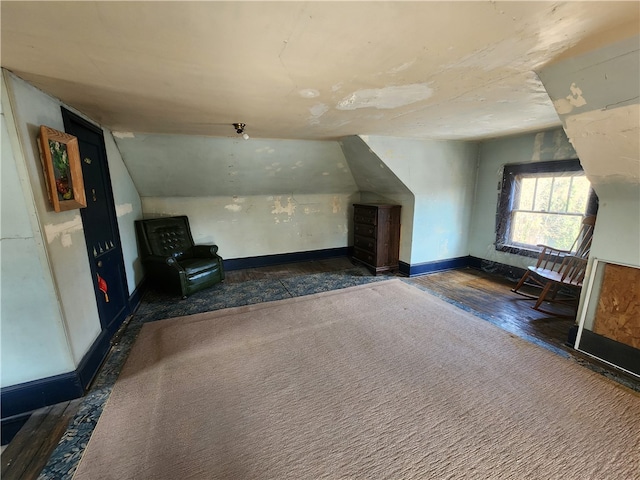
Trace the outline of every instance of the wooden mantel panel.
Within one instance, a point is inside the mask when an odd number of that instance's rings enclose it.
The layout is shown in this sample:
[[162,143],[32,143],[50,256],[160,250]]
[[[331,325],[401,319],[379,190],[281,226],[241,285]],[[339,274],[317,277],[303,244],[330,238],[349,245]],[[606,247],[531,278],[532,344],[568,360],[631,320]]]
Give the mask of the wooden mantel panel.
[[599,298],[595,315],[593,332],[635,348],[640,349],[640,268],[636,268],[612,264],[606,264]]

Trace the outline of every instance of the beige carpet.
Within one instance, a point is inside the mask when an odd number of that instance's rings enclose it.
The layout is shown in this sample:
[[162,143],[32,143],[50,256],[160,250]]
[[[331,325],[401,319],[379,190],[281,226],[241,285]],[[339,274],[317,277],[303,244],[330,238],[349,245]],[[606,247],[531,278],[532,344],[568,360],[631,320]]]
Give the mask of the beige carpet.
[[321,294],[161,321],[145,325],[117,382],[76,472],[75,479],[511,479],[640,479],[640,396],[572,362],[513,336],[397,279]]

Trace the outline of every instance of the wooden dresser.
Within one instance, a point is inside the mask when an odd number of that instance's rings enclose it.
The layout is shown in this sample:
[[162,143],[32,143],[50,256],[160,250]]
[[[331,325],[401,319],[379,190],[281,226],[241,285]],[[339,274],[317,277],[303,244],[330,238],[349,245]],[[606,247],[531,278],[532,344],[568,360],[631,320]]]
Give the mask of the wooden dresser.
[[354,245],[352,258],[368,267],[375,274],[380,272],[397,270],[399,265],[400,219],[401,205],[375,204],[354,204]]

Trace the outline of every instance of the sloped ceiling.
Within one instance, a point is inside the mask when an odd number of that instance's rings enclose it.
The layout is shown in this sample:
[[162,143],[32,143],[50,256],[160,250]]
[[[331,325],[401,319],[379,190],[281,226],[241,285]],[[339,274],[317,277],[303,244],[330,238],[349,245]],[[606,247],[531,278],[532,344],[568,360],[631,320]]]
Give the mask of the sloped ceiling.
[[572,47],[596,43],[608,31],[638,30],[639,8],[636,2],[275,2],[1,2],[2,66],[114,131],[234,137],[232,122],[245,122],[251,137],[326,140],[361,134],[440,139],[478,139],[561,125],[552,103],[534,71]]
[[196,136],[138,134],[133,137],[115,139],[138,192],[143,197],[186,197],[272,195],[288,192],[292,194],[335,193],[351,193],[358,190],[338,142],[265,139],[242,140]]
[[[583,167],[596,191],[599,185],[627,183],[640,185],[640,36],[635,36],[555,63],[542,69],[540,75],[562,121],[565,131],[579,156]],[[640,199],[638,190],[636,199]]]
[[373,151],[361,137],[357,136],[351,136],[340,141],[345,158],[350,167],[359,190],[365,192],[374,192],[380,195],[389,195],[406,194],[413,195],[411,191],[388,167],[380,157],[373,152]]

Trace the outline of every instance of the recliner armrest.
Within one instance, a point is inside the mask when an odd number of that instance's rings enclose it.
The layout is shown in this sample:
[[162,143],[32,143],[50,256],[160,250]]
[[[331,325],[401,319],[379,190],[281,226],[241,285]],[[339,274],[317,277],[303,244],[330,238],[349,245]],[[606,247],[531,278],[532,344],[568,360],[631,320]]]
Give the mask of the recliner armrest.
[[217,257],[218,245],[196,245],[192,247],[191,252],[193,257],[213,258]]
[[142,259],[143,263],[152,264],[158,266],[170,266],[175,268],[178,270],[184,270],[179,264],[176,258],[170,256],[168,257],[153,255],[149,255]]

